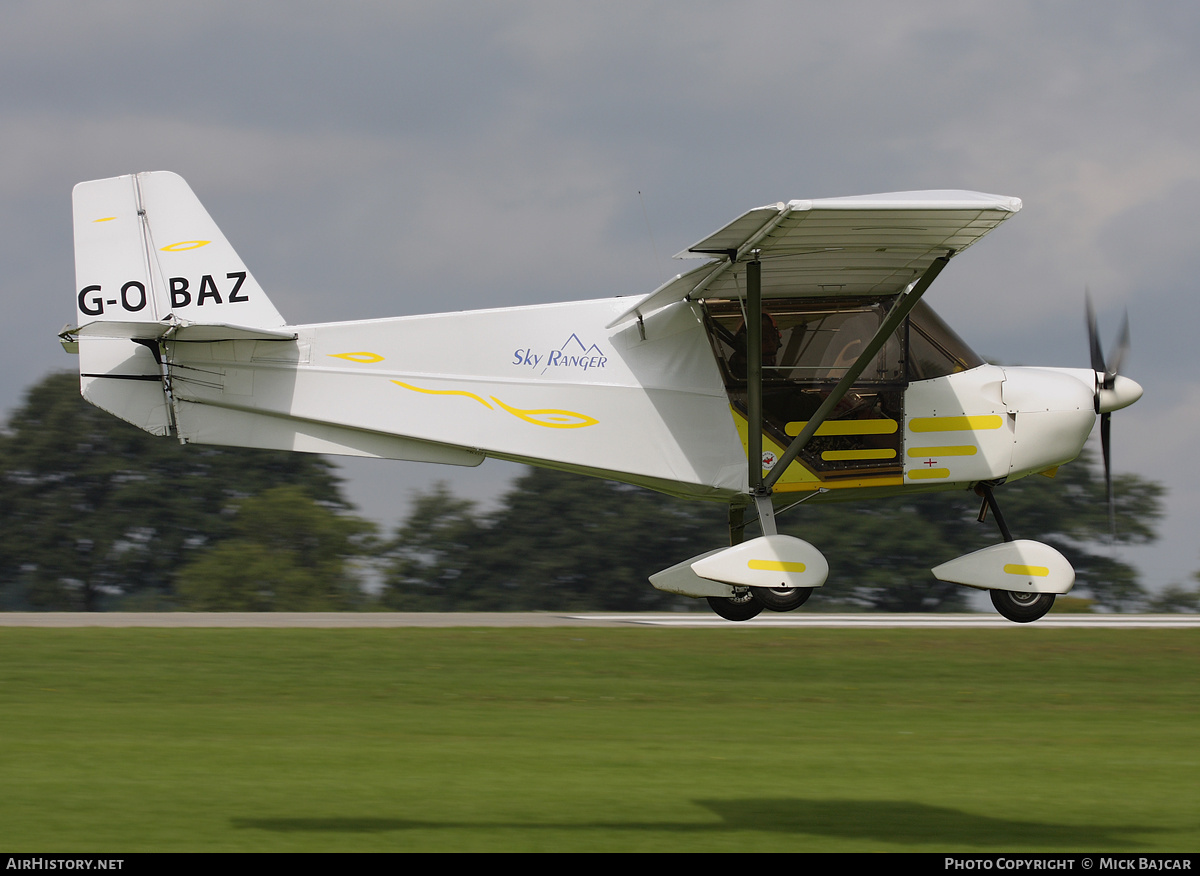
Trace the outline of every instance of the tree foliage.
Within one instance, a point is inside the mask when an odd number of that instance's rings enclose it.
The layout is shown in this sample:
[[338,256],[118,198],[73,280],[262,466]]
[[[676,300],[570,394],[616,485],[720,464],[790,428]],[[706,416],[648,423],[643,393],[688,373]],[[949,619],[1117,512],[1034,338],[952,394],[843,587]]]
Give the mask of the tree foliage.
[[280,486],[237,502],[230,537],[200,554],[178,572],[177,587],[181,606],[194,611],[342,611],[363,607],[364,594],[354,570],[354,560],[370,552],[369,541],[375,527],[357,518],[338,513],[311,500],[302,487]]
[[666,565],[709,548],[726,540],[723,505],[688,503],[617,483],[545,469],[531,469],[517,479],[494,513],[479,516],[470,504],[450,496],[443,487],[421,497],[391,546],[384,605],[403,610],[654,610],[691,601],[652,589],[646,578]]
[[0,440],[0,510],[5,524],[0,542],[0,595],[6,608],[68,610],[174,607],[173,574],[198,553],[236,533],[236,516],[229,512],[235,501],[282,485],[303,484],[311,499],[334,509],[345,509],[333,466],[322,457],[305,454],[179,444],[150,435],[90,405],[80,397],[76,374],[51,374],[29,390],[23,405],[13,413]]

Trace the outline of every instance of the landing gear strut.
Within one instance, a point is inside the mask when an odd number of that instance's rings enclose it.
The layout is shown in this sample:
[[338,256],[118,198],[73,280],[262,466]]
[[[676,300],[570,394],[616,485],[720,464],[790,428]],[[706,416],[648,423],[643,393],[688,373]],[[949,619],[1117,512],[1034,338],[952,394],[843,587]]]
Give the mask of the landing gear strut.
[[[791,611],[803,605],[812,594],[813,588],[780,588],[750,587],[737,590],[732,597],[707,597],[707,601],[715,613],[728,620],[743,621],[755,617],[765,609],[777,612]],[[745,524],[745,505],[730,504],[728,517],[731,546],[743,543]],[[775,534],[774,513],[768,497],[760,501],[756,498],[760,524],[765,534]]]

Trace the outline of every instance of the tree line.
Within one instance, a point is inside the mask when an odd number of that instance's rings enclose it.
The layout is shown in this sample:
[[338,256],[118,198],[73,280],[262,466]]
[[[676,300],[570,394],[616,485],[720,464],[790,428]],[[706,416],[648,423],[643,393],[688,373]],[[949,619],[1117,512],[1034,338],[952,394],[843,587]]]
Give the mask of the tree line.
[[[0,436],[0,610],[195,610],[614,611],[703,609],[703,603],[658,592],[646,580],[651,573],[729,541],[724,504],[685,501],[627,485],[544,469],[528,469],[490,512],[439,487],[417,496],[406,520],[390,535],[355,515],[342,492],[335,465],[318,455],[193,445],[153,437],[81,400],[75,374],[53,374],[32,387]],[[779,518],[780,530],[816,544],[831,562],[830,580],[804,609],[931,611],[963,609],[965,589],[933,579],[930,566],[1000,540],[993,522],[977,522],[979,499],[966,491],[837,504],[807,503]],[[1059,469],[1055,479],[1031,476],[996,491],[1014,534],[1043,540],[1064,553],[1077,570],[1077,592],[1109,610],[1196,610],[1195,591],[1178,587],[1155,599],[1139,584],[1135,570],[1111,555],[1104,483],[1087,457]],[[1143,544],[1154,540],[1163,490],[1157,483],[1129,474],[1116,478],[1118,544]]]

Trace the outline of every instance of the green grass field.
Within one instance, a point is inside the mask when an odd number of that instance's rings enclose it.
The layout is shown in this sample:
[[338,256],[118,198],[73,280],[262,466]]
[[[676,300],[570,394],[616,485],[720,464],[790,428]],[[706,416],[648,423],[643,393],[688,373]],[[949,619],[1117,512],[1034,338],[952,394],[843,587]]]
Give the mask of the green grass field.
[[0,629],[0,851],[673,851],[1195,851],[1200,849],[1200,635],[1193,631],[1012,629],[921,631],[586,629],[227,630],[217,629]]

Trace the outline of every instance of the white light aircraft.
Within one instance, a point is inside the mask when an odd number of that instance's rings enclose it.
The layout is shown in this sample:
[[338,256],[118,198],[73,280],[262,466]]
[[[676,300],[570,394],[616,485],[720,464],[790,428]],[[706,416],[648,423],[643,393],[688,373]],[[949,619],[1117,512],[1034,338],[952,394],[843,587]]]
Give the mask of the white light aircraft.
[[[705,599],[730,621],[797,608],[827,579],[829,564],[815,546],[776,531],[776,515],[796,504],[924,491],[975,489],[997,522],[1003,541],[933,568],[936,578],[989,591],[998,612],[1017,623],[1037,620],[1074,584],[1075,572],[1059,551],[1039,542],[1011,537],[992,490],[1006,481],[1052,470],[1078,456],[1099,414],[1111,506],[1109,415],[1139,399],[1142,387],[1117,373],[1127,345],[1127,328],[1109,365],[1104,361],[1089,304],[1090,369],[1002,367],[986,364],[920,299],[948,262],[1020,209],[1019,199],[964,191],[911,192],[777,203],[751,210],[679,254],[704,260],[639,300],[619,298],[374,320],[289,326],[181,177],[155,171],[81,183],[73,191],[78,324],[63,330],[64,345],[78,352],[82,394],[88,401],[144,430],[180,441],[471,465],[491,457],[603,477],[680,496],[723,502],[729,509],[730,545],[686,560],[650,577],[658,589]],[[752,522],[762,534],[743,537]]]

